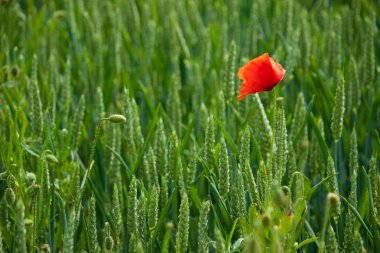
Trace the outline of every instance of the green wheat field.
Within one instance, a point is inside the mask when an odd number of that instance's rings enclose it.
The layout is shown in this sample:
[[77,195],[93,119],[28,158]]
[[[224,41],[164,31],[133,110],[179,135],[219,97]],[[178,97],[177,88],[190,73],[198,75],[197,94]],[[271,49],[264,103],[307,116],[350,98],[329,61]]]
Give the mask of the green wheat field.
[[[63,252],[95,253],[106,252],[206,252],[283,253],[298,252],[345,253],[380,252],[380,5],[378,1],[280,0],[66,0],[0,0],[0,252]],[[242,81],[236,76],[240,67],[266,51],[287,70],[285,77],[273,90],[250,95],[240,102],[237,98]]]

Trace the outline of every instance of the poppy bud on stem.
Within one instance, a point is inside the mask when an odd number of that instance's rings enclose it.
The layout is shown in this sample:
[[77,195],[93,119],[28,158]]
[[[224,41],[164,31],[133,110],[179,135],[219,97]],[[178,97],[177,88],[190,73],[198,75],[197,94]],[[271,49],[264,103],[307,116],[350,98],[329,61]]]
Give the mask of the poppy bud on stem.
[[109,121],[113,123],[122,123],[126,122],[126,120],[125,116],[118,114],[114,114],[112,115],[108,118],[106,119]]
[[162,248],[161,252],[167,252],[168,246],[169,246],[169,242],[171,234],[171,230],[173,229],[174,225],[171,221],[170,221],[166,223],[165,228],[166,226],[166,231],[164,237]]
[[267,214],[266,214],[262,216],[262,224],[264,228],[268,228],[271,222],[271,217]]
[[326,207],[324,220],[321,231],[320,252],[326,252],[325,238],[325,234],[328,223],[330,218],[330,214],[331,208],[336,208],[339,204],[340,202],[339,195],[335,193],[331,192],[329,193],[328,194],[326,200]]
[[99,120],[95,131],[95,136],[91,151],[90,161],[91,163],[94,158],[94,156],[97,140],[98,136],[99,138],[101,128],[103,121],[108,121],[112,123],[122,123],[126,122],[126,120],[125,116],[118,114],[113,114],[107,118],[103,118]]
[[283,103],[284,98],[282,97],[277,97],[276,99],[276,103],[281,104]]
[[331,192],[327,194],[327,196],[329,203],[332,208],[336,208],[339,204],[340,206],[340,199],[338,194]]

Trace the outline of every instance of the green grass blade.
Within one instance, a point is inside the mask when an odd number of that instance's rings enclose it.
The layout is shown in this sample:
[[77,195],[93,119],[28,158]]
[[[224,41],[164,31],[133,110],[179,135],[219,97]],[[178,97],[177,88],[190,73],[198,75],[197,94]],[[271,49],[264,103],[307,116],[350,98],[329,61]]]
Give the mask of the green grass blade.
[[333,177],[335,177],[338,173],[331,175],[326,177],[318,183],[312,187],[312,188],[309,195],[309,199],[310,199],[313,193],[322,185],[328,180]]
[[[313,230],[311,226],[307,220],[305,220],[305,227],[308,233],[312,238],[316,238],[315,232]],[[319,242],[317,239],[315,242],[318,248],[320,247]]]
[[118,160],[123,166],[128,173],[128,179],[131,179],[132,175],[132,172],[121,156],[119,153],[118,153],[111,147],[107,145],[106,144],[106,148],[107,148],[115,155]]
[[227,131],[220,120],[215,116],[214,115],[214,119],[220,128],[225,139],[229,145],[231,149],[234,154],[237,154],[238,152],[237,148],[232,138]]
[[234,222],[230,232],[227,239],[225,243],[226,246],[227,247],[225,248],[229,250],[231,245],[231,241],[236,227],[238,221],[238,217]]
[[304,129],[306,125],[310,115],[312,107],[313,107],[314,101],[314,96],[315,98],[314,94],[307,108],[306,114],[303,123],[302,121],[302,125],[297,134],[294,140],[293,141],[294,148],[297,148],[297,146],[296,146],[299,140],[304,133]]
[[57,192],[55,192],[55,195],[58,201],[58,203],[61,213],[60,217],[61,219],[63,229],[63,233],[64,235],[67,231],[67,218],[65,208],[65,204],[63,199],[59,193]]
[[340,197],[351,210],[355,215],[356,217],[363,226],[370,237],[372,240],[373,238],[373,236],[371,232],[360,215],[356,208],[350,203],[349,202],[348,200],[341,195]]
[[[165,206],[161,212],[156,224],[155,228],[153,229],[152,236],[152,241],[153,243],[156,239],[158,235],[158,234],[162,227],[169,211],[169,209],[172,203],[173,199],[173,193],[169,198]],[[173,191],[175,190],[174,188]]]
[[317,121],[313,115],[312,112],[310,116],[310,121],[312,128],[314,131],[316,135],[317,139],[322,151],[323,158],[325,162],[326,163],[327,163],[328,155],[329,153],[328,148],[325,141],[324,140],[320,131]]
[[132,170],[132,171],[135,175],[136,172],[140,167],[145,153],[151,138],[152,138],[153,134],[159,118],[160,108],[162,106],[158,106],[155,112],[153,120],[149,128],[149,130],[144,142],[144,143],[140,151],[136,162]]
[[297,250],[306,245],[314,242],[317,242],[318,238],[319,237],[311,237],[313,238],[309,238],[305,240],[298,244],[298,246],[294,249]]

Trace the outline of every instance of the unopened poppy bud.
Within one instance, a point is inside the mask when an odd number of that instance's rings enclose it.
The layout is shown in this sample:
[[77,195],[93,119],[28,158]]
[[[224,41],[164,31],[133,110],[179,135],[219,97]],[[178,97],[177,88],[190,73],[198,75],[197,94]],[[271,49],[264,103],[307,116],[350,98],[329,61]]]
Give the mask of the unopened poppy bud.
[[113,114],[115,115],[111,115],[108,119],[110,122],[115,123],[122,123],[126,122],[126,120],[125,116],[118,114]]
[[309,144],[309,141],[305,139],[301,141],[301,147],[305,149],[308,148]]
[[166,225],[167,230],[168,229],[172,229],[174,226],[172,222],[167,222]]
[[2,5],[5,6],[9,3],[9,0],[1,0]]
[[25,179],[26,179],[28,185],[31,185],[35,183],[36,179],[36,175],[34,173],[30,172],[29,171],[26,175]]
[[58,163],[58,160],[55,156],[51,154],[47,154],[45,157],[46,161],[52,163]]
[[33,220],[29,218],[26,218],[24,219],[25,225],[28,229],[29,228],[33,226]]
[[265,228],[269,227],[270,223],[271,223],[271,219],[269,215],[265,214],[264,216],[263,214],[262,220],[262,224]]
[[68,135],[68,130],[65,128],[64,127],[61,131],[62,136],[64,136],[64,137]]
[[273,193],[273,200],[276,205],[281,208],[285,208],[287,203],[286,198],[286,197],[283,190],[281,188],[277,188]]
[[66,12],[62,10],[57,10],[59,11],[55,11],[53,15],[55,18],[62,18],[66,16]]
[[7,178],[7,182],[8,188],[11,188],[14,183],[15,183],[15,179],[13,175],[9,175]]
[[45,244],[40,244],[40,248],[41,250],[46,252],[50,252],[50,248],[49,244],[43,243]]
[[17,66],[13,66],[11,70],[11,72],[13,76],[13,77],[17,77],[19,72],[19,68]]
[[290,192],[290,191],[289,187],[285,186],[280,187],[282,188],[283,193],[287,196],[289,196]]
[[4,72],[3,75],[3,81],[6,82],[8,81],[8,72]]
[[340,203],[340,199],[338,194],[331,192],[329,193],[328,193],[327,197],[331,207],[333,207],[333,208],[339,205]]
[[278,104],[282,104],[282,103],[284,99],[283,97],[278,97],[277,96],[276,101]]
[[105,247],[107,251],[108,252],[112,252],[113,247],[114,243],[114,241],[112,237],[110,236],[108,236],[105,241]]
[[5,199],[8,205],[13,205],[15,203],[16,197],[16,196],[12,188],[7,188],[5,191]]

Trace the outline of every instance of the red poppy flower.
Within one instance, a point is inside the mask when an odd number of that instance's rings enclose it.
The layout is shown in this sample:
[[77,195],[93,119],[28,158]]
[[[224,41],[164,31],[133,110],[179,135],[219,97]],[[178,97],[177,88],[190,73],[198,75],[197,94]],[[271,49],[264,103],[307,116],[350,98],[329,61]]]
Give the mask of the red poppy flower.
[[240,100],[249,94],[254,94],[258,92],[265,91],[269,91],[281,81],[285,75],[285,71],[281,65],[273,60],[266,52],[264,54],[248,62],[245,66],[241,67],[238,73],[238,77],[243,80],[243,82],[239,94],[238,99]]

